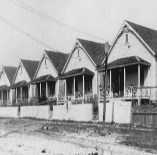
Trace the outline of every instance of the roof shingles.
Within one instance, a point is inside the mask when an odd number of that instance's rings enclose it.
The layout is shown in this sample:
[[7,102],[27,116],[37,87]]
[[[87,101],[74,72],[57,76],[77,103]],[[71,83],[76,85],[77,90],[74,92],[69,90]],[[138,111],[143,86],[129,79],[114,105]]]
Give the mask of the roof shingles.
[[155,53],[156,56],[157,54],[157,30],[155,30],[145,27],[141,25],[136,24],[129,21],[126,21],[135,31],[145,42]]
[[27,60],[21,59],[21,61],[23,64],[31,80],[33,79],[35,73],[39,63],[39,61]]
[[97,67],[100,66],[101,66],[102,62],[105,57],[105,45],[104,43],[100,43],[86,40],[80,39],[78,39],[78,40],[89,55],[95,63]]
[[65,64],[68,57],[68,54],[63,53],[59,52],[49,51],[45,51],[47,55],[51,61],[58,73],[59,75],[61,73]]
[[16,67],[8,66],[3,66],[3,68],[9,80],[10,84],[12,84],[16,71],[17,68]]

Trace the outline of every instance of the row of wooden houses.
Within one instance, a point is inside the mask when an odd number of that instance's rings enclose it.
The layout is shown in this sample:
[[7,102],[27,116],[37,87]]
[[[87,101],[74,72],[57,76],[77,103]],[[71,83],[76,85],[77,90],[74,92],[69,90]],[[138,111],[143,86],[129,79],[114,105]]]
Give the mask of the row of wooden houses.
[[134,99],[135,104],[146,104],[151,101],[153,104],[157,99],[157,89],[155,89],[157,85],[157,31],[128,21],[124,21],[111,46],[107,43],[101,43],[80,39],[76,39],[70,54],[53,51],[44,51],[40,61],[36,61],[20,59],[19,63],[17,67],[3,66],[0,75],[0,97],[1,105],[13,105],[39,104],[49,100],[55,100],[57,105],[64,104],[64,102],[69,101],[75,104],[84,103],[90,103],[94,96],[97,96],[100,103],[103,98],[104,87],[105,53],[106,51],[108,54],[107,77],[107,98],[110,100],[125,100],[125,101]]

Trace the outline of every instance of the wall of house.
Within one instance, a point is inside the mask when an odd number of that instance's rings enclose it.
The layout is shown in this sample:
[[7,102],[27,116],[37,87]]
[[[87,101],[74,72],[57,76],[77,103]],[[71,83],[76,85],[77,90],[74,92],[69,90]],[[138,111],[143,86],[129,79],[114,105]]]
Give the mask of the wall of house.
[[20,67],[19,67],[15,78],[15,82],[13,83],[17,83],[17,82],[25,80],[25,81],[30,82],[30,78],[27,72],[22,63],[21,63]]
[[[112,122],[126,124],[130,124],[132,120],[132,108],[131,104],[132,105],[130,101],[124,101],[118,100],[114,101],[110,100],[110,102],[107,102],[106,107],[105,123],[106,122]],[[99,120],[100,122],[103,121],[103,103],[99,103]]]
[[0,86],[5,85],[10,86],[10,83],[7,76],[5,72],[3,71],[0,78]]
[[67,106],[66,104],[64,105],[53,106],[53,119],[60,120],[66,120],[83,121],[92,121],[93,117],[93,105],[91,104],[78,104],[74,105],[70,104]]
[[97,93],[97,70],[96,72],[95,67],[94,65],[84,51],[85,50],[79,49],[79,57],[78,54],[78,49],[76,49],[72,54],[68,64],[67,65],[67,66],[64,72],[66,73],[67,72],[71,70],[80,68],[85,67],[92,71],[94,73],[93,82],[92,80],[93,86],[93,92],[94,94]]
[[55,84],[55,96],[57,97],[59,93],[59,85],[60,81],[58,79]]
[[20,118],[21,117],[29,117],[34,118],[45,119],[49,119],[50,115],[50,106],[48,105],[44,105],[46,106],[21,106]]
[[151,64],[149,71],[149,77],[145,78],[146,82],[151,76],[151,80],[149,80],[149,85],[147,81],[146,83],[145,82],[146,86],[154,86],[156,85],[155,74],[153,73],[157,72],[155,70],[155,58],[145,46],[133,33],[134,32],[129,32],[128,38],[129,44],[131,46],[127,46],[129,45],[125,43],[125,33],[123,33],[119,36],[112,49],[108,58],[108,63],[109,63],[115,60],[126,57],[133,56],[138,56],[143,59],[147,61]]
[[29,98],[34,97],[34,85],[30,85],[28,89],[28,94],[29,92],[28,96],[31,97]]
[[136,85],[137,87],[138,83],[138,71],[137,67],[139,66],[134,66],[134,69],[132,70],[131,71],[129,66],[129,69],[127,66],[126,69],[126,82],[125,83],[126,87]]
[[65,80],[59,80],[59,93],[63,95],[65,94],[65,83],[64,85]]
[[46,55],[45,56],[44,58],[43,56],[43,60],[42,58],[41,63],[36,74],[36,78],[37,78],[44,75],[50,74],[54,77],[57,77],[58,75],[58,74],[55,69],[54,67]]

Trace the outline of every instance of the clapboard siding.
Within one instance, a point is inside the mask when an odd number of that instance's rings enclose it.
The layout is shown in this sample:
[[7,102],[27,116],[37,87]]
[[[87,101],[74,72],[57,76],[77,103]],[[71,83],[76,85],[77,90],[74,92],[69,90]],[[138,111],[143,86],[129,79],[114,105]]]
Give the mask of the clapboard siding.
[[29,77],[29,76],[25,68],[22,63],[21,63],[18,69],[15,79],[14,83],[18,83],[17,82],[25,80],[25,81],[30,82],[31,80]]
[[10,86],[10,83],[7,76],[5,72],[2,72],[0,79],[0,86],[5,85]]
[[38,71],[36,75],[36,79],[37,78],[44,75],[50,74],[54,77],[57,77],[58,76],[56,71],[49,59],[45,56],[41,61],[41,63],[39,67]]

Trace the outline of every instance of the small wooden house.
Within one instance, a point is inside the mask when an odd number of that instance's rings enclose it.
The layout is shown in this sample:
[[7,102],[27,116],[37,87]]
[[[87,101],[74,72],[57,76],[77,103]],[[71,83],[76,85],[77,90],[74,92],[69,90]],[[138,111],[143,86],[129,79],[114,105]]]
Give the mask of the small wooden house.
[[35,72],[39,63],[39,61],[28,60],[20,59],[20,61],[14,77],[13,82],[11,88],[13,92],[13,104],[19,103],[18,102],[22,104],[22,102],[27,104],[27,102],[29,102],[34,95],[33,93],[34,93],[32,85],[30,83],[33,79]]
[[[117,98],[128,100],[134,99],[139,104],[145,104],[151,101],[153,102],[157,100],[157,68],[157,31],[137,24],[125,20],[113,43],[108,53],[108,61],[107,70],[108,84],[107,89],[108,99]],[[100,77],[99,84],[103,85],[104,66],[99,68],[100,73]],[[99,93],[100,97],[102,95],[100,91]],[[103,64],[106,62],[104,58]]]
[[100,43],[87,40],[79,39],[77,39],[74,45],[65,65],[63,69],[62,74],[59,79],[64,79],[65,81],[65,90],[64,99],[68,100],[77,101],[78,101],[82,103],[87,101],[84,100],[88,100],[91,97],[97,94],[98,90],[98,72],[96,69],[101,66],[103,60],[105,56],[105,47],[104,43]]
[[8,105],[12,104],[12,90],[11,92],[10,87],[13,81],[13,79],[15,75],[16,69],[17,69],[16,67],[8,66],[3,66],[0,74],[0,102],[1,102],[0,104],[3,105]]
[[59,94],[64,92],[63,80],[59,80],[58,78],[60,75],[63,68],[68,57],[68,54],[63,53],[59,52],[49,51],[44,51],[37,69],[33,79],[32,83],[35,87],[35,96],[41,101],[47,100],[49,98],[53,98],[51,99],[58,98]]

